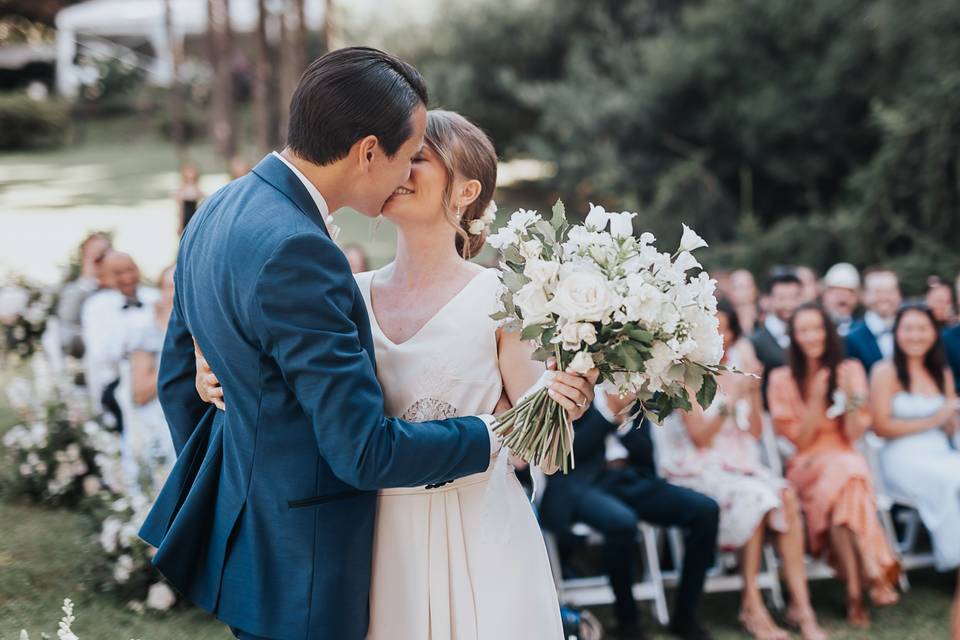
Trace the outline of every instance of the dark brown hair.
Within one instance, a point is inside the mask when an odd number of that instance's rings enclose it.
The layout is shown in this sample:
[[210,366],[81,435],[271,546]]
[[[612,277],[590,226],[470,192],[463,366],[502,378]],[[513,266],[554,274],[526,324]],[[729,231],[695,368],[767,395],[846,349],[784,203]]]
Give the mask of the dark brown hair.
[[945,375],[946,359],[941,339],[941,328],[932,311],[928,306],[922,303],[903,304],[896,315],[893,329],[894,339],[894,353],[893,360],[896,370],[898,379],[904,391],[911,392],[911,382],[906,355],[901,348],[897,339],[897,333],[903,318],[908,312],[918,312],[924,314],[930,321],[935,333],[935,341],[924,356],[924,367],[934,380],[941,393],[945,393]]
[[[435,109],[428,112],[425,143],[439,159],[447,174],[447,182],[443,196],[443,205],[448,221],[457,229],[456,248],[461,256],[468,259],[479,253],[485,241],[486,233],[470,234],[468,229],[472,221],[481,218],[492,200],[497,178],[497,159],[494,147],[487,135],[478,127],[459,114],[450,111]],[[477,198],[460,213],[460,220],[450,204],[455,176],[480,181],[481,191]]]
[[807,369],[808,359],[796,339],[795,327],[796,319],[801,312],[808,311],[814,311],[820,316],[825,332],[825,340],[824,351],[820,358],[820,365],[827,368],[830,372],[829,383],[826,399],[827,405],[831,404],[833,394],[837,387],[837,368],[846,355],[843,344],[833,322],[826,311],[819,303],[809,302],[799,306],[791,317],[788,326],[788,332],[790,339],[790,344],[788,350],[788,362],[792,375],[805,399],[810,400],[806,396],[806,383],[809,372]]

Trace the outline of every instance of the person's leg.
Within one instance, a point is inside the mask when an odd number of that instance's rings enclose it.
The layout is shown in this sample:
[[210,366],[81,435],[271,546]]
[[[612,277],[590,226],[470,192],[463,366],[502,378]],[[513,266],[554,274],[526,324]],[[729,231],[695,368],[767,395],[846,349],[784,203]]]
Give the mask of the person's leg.
[[615,612],[618,624],[621,629],[630,629],[637,626],[638,622],[637,608],[633,598],[632,588],[634,577],[634,570],[637,560],[637,537],[638,522],[633,510],[620,500],[600,489],[591,489],[581,499],[574,518],[601,532],[604,536],[603,555],[604,568],[609,578],[615,597]]
[[805,640],[826,638],[826,634],[820,627],[810,602],[804,554],[804,533],[798,498],[793,490],[788,487],[782,490],[780,494],[788,530],[776,533],[776,542],[783,568],[783,573],[790,596],[790,605],[786,614],[787,623],[798,628]]
[[675,526],[683,528],[685,549],[675,603],[674,620],[694,620],[702,595],[706,573],[715,562],[719,519],[719,507],[714,500],[697,492],[671,484],[658,477],[646,477],[636,476],[632,481],[621,486],[618,493],[634,510],[640,519],[653,524],[664,526]]
[[862,627],[869,626],[869,615],[862,602],[862,595],[861,573],[855,544],[851,530],[843,526],[831,526],[829,530],[831,549],[836,556],[840,572],[846,583],[848,604],[848,621],[855,626]]

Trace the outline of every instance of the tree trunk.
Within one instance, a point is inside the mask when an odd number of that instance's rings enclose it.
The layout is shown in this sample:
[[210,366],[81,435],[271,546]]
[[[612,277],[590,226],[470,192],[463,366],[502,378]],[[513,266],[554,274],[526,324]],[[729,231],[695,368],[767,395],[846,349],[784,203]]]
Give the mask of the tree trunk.
[[213,136],[218,153],[228,162],[236,153],[235,130],[233,107],[233,82],[231,66],[232,58],[232,38],[229,11],[229,0],[208,0],[207,6],[208,14],[208,34],[209,56],[214,72],[211,100],[211,116]]
[[256,55],[254,84],[253,91],[257,145],[262,153],[273,149],[274,141],[271,113],[271,78],[272,58],[271,49],[267,34],[268,24],[268,15],[265,5],[265,0],[258,0],[258,20],[256,32]]
[[166,33],[172,57],[172,80],[169,92],[169,102],[171,117],[171,135],[179,161],[183,161],[185,150],[185,116],[184,101],[181,88],[179,75],[183,57],[182,41],[178,34],[174,33],[173,26],[171,0],[164,0],[164,20]]
[[330,52],[336,45],[336,26],[334,0],[324,0],[323,26],[321,36],[321,43],[322,53]]

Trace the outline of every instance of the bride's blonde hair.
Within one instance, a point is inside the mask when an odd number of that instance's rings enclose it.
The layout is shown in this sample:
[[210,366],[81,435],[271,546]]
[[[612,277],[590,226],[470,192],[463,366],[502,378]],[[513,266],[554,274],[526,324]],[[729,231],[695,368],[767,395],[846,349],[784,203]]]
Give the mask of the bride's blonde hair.
[[[478,234],[469,234],[470,222],[481,218],[492,200],[497,178],[497,159],[494,147],[488,136],[478,127],[459,114],[451,111],[434,109],[428,111],[425,143],[439,159],[447,174],[447,182],[443,195],[443,205],[446,219],[457,230],[456,249],[461,256],[468,259],[476,255],[482,248],[486,238],[486,231]],[[461,212],[459,221],[451,204],[453,185],[455,176],[479,180],[481,187],[479,196]]]

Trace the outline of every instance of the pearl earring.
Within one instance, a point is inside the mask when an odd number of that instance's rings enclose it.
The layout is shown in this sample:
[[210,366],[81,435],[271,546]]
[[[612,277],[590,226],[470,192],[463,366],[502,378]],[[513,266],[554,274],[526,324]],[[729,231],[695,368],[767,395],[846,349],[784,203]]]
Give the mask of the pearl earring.
[[457,220],[460,220],[462,215],[461,212],[461,206],[459,205],[457,205],[456,216]]

